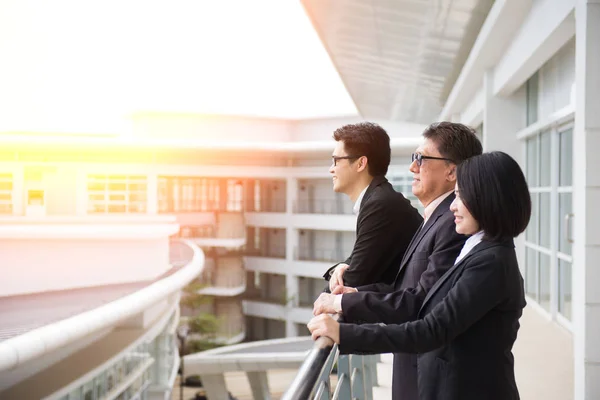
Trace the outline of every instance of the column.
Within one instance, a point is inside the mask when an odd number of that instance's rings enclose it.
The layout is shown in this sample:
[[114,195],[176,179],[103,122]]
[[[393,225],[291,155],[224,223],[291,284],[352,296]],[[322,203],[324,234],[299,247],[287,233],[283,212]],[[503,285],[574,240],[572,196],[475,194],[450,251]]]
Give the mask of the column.
[[[295,259],[299,240],[298,230],[292,225],[292,216],[294,212],[294,207],[298,197],[298,180],[295,178],[287,178],[286,183],[286,258],[285,267],[290,266]],[[288,299],[292,299],[286,304],[289,309],[298,305],[298,277],[286,270],[285,272],[286,278],[286,293]],[[286,318],[286,337],[291,337],[298,336],[297,325],[292,321]]]
[[228,182],[226,178],[218,178],[219,180],[219,211],[224,212],[227,210],[227,204],[229,195],[228,190]]
[[87,180],[88,172],[78,167],[76,174],[76,193],[75,208],[75,212],[77,216],[83,216],[87,215],[87,207],[88,195]]
[[[484,97],[482,144],[485,152],[494,151],[502,151],[510,155],[518,162],[525,173],[524,154],[524,146],[516,137],[516,133],[525,128],[526,122],[526,96],[523,90],[516,92],[508,97],[498,97],[494,95],[494,74],[493,70],[489,70],[484,73],[483,87]],[[519,264],[523,270],[525,264],[524,235],[520,235],[515,241]]]
[[484,90],[483,133],[483,145],[484,151],[493,151],[497,150],[502,151],[510,155],[519,162],[523,161],[521,144],[516,137],[516,133],[525,128],[525,123],[526,101],[524,91],[518,91],[509,97],[498,97],[494,95],[494,74],[492,70],[488,70],[484,75],[484,80],[483,84]]
[[573,302],[575,394],[573,398],[590,400],[600,398],[600,289],[600,223],[600,207],[600,176],[598,172],[600,165],[598,154],[600,146],[600,58],[598,47],[600,40],[600,0],[578,0],[576,4],[576,105],[574,139],[573,211],[575,215],[573,221]]
[[13,215],[19,216],[23,216],[25,213],[25,183],[24,166],[16,164],[12,172],[12,185],[13,183],[12,199]]
[[147,185],[146,187],[147,191],[146,195],[147,201],[147,214],[154,215],[158,213],[158,175],[155,173],[149,173],[147,176]]

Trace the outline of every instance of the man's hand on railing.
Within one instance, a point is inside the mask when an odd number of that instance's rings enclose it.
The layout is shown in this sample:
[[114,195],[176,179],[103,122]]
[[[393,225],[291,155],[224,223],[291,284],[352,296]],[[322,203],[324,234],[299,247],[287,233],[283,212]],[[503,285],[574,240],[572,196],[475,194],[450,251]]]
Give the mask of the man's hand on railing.
[[336,267],[330,277],[329,282],[329,288],[332,293],[336,286],[344,286],[343,277],[344,272],[349,268],[349,264],[341,263],[336,266]]
[[313,308],[313,315],[317,316],[321,314],[334,314],[338,312],[335,308],[335,301],[336,295],[325,293],[321,293],[317,299],[314,303]]
[[356,288],[343,286],[337,286],[332,292],[331,294],[335,295],[342,294],[355,293],[359,291]]
[[340,341],[339,334],[340,330],[339,323],[330,316],[325,314],[322,314],[312,318],[307,325],[308,328],[311,333],[313,340],[315,340],[320,337],[328,337],[332,340],[338,345]]

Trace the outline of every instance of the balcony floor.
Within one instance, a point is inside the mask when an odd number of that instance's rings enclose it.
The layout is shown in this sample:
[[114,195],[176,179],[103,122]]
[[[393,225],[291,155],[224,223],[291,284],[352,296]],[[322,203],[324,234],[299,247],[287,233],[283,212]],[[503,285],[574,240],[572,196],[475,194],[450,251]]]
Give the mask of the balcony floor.
[[571,334],[565,329],[541,315],[531,307],[527,306],[521,319],[521,326],[513,352],[515,356],[515,372],[520,395],[522,400],[572,400],[574,393],[573,339]]

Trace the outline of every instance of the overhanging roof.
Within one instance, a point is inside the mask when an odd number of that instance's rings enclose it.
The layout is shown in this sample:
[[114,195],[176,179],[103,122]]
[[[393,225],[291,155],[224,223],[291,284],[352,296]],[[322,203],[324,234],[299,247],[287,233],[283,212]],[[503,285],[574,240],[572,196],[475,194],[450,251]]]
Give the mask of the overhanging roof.
[[494,0],[351,0],[341,2],[330,0],[301,0],[314,26],[327,50],[359,112],[366,119],[376,118],[424,123],[430,123],[436,119],[463,65]]

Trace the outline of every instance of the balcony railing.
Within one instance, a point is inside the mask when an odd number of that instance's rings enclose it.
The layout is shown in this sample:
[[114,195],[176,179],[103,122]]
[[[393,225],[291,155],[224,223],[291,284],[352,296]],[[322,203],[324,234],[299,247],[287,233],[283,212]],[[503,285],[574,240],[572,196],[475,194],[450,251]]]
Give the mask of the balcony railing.
[[286,199],[265,199],[259,204],[254,204],[252,203],[248,204],[246,211],[249,212],[256,212],[267,213],[271,212],[276,213],[286,213]]
[[311,261],[334,262],[340,262],[346,259],[342,250],[335,248],[323,248],[301,247],[296,247],[296,259],[302,261]]
[[286,246],[271,246],[268,248],[259,248],[259,249],[248,247],[245,251],[246,256],[258,257],[281,258],[286,258]]
[[348,215],[353,213],[353,204],[346,199],[308,199],[306,200],[299,200],[295,202],[294,211],[295,213],[314,214],[344,214]]
[[216,288],[228,288],[230,289],[242,287],[246,285],[246,276],[245,271],[242,267],[238,269],[229,269],[223,270],[215,269],[211,269],[203,271],[200,277],[200,283],[205,286]]
[[238,336],[245,331],[245,320],[244,316],[240,314],[241,315],[231,315],[223,316],[219,318],[219,326],[218,330],[216,334],[218,342],[226,342],[229,340]]
[[[373,387],[376,383],[376,356],[340,355],[336,345],[327,336],[316,339],[314,346],[301,366],[296,376],[286,392],[282,395],[282,400],[299,400],[314,399],[318,400],[331,399],[360,399],[373,400]],[[331,372],[337,360],[337,383],[335,387],[331,387]]]

